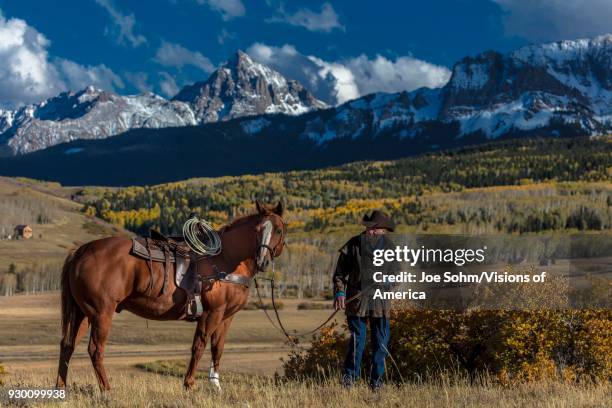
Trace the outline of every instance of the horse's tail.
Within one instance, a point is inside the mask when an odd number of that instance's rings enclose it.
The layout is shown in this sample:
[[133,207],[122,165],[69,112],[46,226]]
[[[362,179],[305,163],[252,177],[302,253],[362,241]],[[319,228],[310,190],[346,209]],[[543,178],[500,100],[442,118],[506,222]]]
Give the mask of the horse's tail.
[[62,345],[70,345],[75,341],[72,338],[76,328],[71,327],[75,324],[76,311],[79,306],[77,304],[71,292],[69,280],[70,280],[70,272],[77,249],[72,249],[66,258],[63,266],[61,278],[61,302],[62,324]]

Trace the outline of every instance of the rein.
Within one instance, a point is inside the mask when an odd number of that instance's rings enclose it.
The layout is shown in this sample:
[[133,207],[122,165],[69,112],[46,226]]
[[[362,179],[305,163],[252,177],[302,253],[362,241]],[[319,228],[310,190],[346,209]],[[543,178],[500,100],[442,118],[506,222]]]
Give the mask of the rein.
[[[273,277],[271,278],[261,278],[270,282],[272,306],[278,325],[272,320],[263,302],[259,289],[259,285],[256,278],[254,279],[256,291],[261,308],[272,325],[276,329],[287,338],[292,345],[297,346],[298,344],[298,337],[305,337],[314,334],[330,322],[341,309],[337,309],[331,313],[329,317],[322,323],[310,331],[300,333],[296,332],[290,334],[283,324],[279,314],[275,299],[275,281]],[[357,299],[362,295],[363,291],[361,291],[344,301],[348,303]],[[274,257],[272,260],[272,276],[274,276]],[[365,289],[368,290],[372,285]]]
[[[298,338],[308,336],[317,332],[333,320],[336,315],[341,309],[337,309],[332,312],[326,320],[313,329],[302,333],[295,332],[290,334],[283,324],[276,304],[275,291],[275,281],[274,277],[275,267],[275,259],[278,255],[277,250],[280,244],[282,250],[287,245],[284,239],[286,231],[286,224],[281,217],[283,227],[280,241],[272,248],[266,244],[259,242],[255,252],[257,260],[257,254],[261,248],[265,248],[269,251],[272,265],[272,278],[260,278],[270,282],[272,308],[276,319],[276,323],[271,317],[263,301],[256,276],[258,272],[266,272],[257,265],[253,280],[255,284],[256,291],[261,308],[273,327],[287,338],[289,342],[293,347],[300,348]],[[361,291],[345,300],[345,305],[361,297],[364,293],[376,284],[373,283]],[[404,380],[398,365],[388,349],[384,347],[388,355],[403,384]]]
[[[278,312],[278,308],[276,305],[274,292],[275,286],[275,282],[274,278],[261,278],[270,281],[271,293],[271,299],[272,305],[278,325],[271,318],[263,302],[259,289],[259,285],[256,278],[254,279],[256,290],[260,305],[266,316],[274,328],[286,337],[289,342],[293,347],[300,348],[299,344],[298,337],[303,337],[314,334],[330,322],[340,310],[339,308],[332,312],[326,320],[315,328],[309,331],[300,333],[295,332],[291,335],[284,326]],[[403,384],[405,382],[400,369],[397,363],[388,349],[383,346]],[[345,304],[355,300],[362,296],[363,292],[368,290],[375,285],[373,283],[363,291],[361,291],[345,300]],[[274,258],[272,258],[272,272],[274,277]]]

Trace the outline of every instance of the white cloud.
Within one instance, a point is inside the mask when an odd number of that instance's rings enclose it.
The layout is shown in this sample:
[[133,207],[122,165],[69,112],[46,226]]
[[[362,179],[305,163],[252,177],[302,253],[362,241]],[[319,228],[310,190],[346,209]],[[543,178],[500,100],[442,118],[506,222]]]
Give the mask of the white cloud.
[[181,68],[187,65],[190,65],[198,68],[205,72],[212,72],[215,68],[210,60],[199,52],[190,50],[178,44],[163,41],[161,45],[158,49],[154,60],[160,64],[166,66]]
[[147,41],[143,35],[134,33],[135,24],[136,22],[133,14],[127,15],[122,14],[114,5],[111,0],[95,0],[97,4],[104,8],[108,12],[112,19],[116,29],[116,34],[118,43],[123,44],[129,43],[133,47],[137,47],[143,44]]
[[227,21],[237,17],[241,17],[245,15],[245,7],[241,0],[196,0],[200,4],[207,5],[212,9],[220,13],[224,21]]
[[6,19],[0,10],[0,78],[0,104],[7,106],[17,106],[27,103],[36,102],[55,95],[60,92],[70,89],[79,89],[89,85],[94,85],[109,90],[123,87],[122,80],[104,65],[84,66],[72,61],[60,58],[51,58],[47,50],[50,44],[49,40],[41,33],[21,19],[15,18]]
[[[354,73],[347,66],[337,62],[327,62],[319,58],[312,56],[307,58],[319,68],[316,78],[321,78],[327,83],[333,83],[333,93],[327,97],[330,100],[326,103],[337,104],[357,98],[365,93],[361,91],[355,77]],[[330,97],[335,97],[335,102],[332,98]]]
[[612,32],[612,0],[542,0],[538,1],[528,0],[491,0],[499,5],[504,12],[504,21],[506,32],[511,35],[515,35],[535,41],[545,41],[591,37]]
[[270,66],[289,78],[298,80],[318,98],[332,105],[344,102],[372,92],[389,92],[410,91],[424,86],[433,88],[442,86],[449,80],[451,72],[445,67],[435,65],[409,56],[405,56],[392,60],[379,55],[372,59],[364,55],[340,61],[326,61],[318,57],[301,54],[294,46],[287,44],[281,47],[276,47],[256,42],[247,49],[247,53],[255,60]]
[[376,92],[397,92],[403,90],[413,90],[422,87],[436,88],[442,86],[448,82],[451,73],[448,68],[436,65],[408,56],[399,57],[394,61],[378,55],[373,60],[364,55],[346,61],[346,66],[353,74],[361,95]]
[[295,26],[300,26],[312,31],[320,31],[330,33],[334,28],[342,30],[346,29],[339,21],[339,17],[330,3],[324,3],[321,7],[320,13],[318,13],[306,8],[302,8],[293,14],[286,13],[282,7],[280,10],[280,16],[268,19],[267,22],[283,22]]
[[120,89],[124,87],[124,84],[120,77],[114,73],[111,69],[102,64],[95,66],[84,66],[69,60],[58,58],[55,62],[66,81],[70,89],[82,89],[90,85],[93,85],[100,88],[108,90]]
[[148,74],[145,72],[127,72],[123,74],[127,80],[139,91],[142,93],[150,92],[152,90],[152,86],[148,82]]
[[228,40],[232,40],[236,38],[236,34],[228,31],[229,30],[223,29],[222,29],[221,33],[217,36],[217,40],[219,44],[224,45]]
[[165,72],[160,72],[159,74],[162,78],[159,84],[162,94],[168,97],[173,97],[179,92],[179,88],[175,80],[169,73]]
[[0,11],[0,61],[0,97],[3,104],[17,104],[34,101],[57,92],[61,87],[59,73],[54,65],[49,62],[47,50],[49,42],[45,36],[29,25],[23,20],[13,18],[6,20]]
[[[253,59],[271,67],[277,70],[287,77],[292,79],[296,79],[320,99],[326,102],[333,104],[339,99],[344,99],[344,88],[338,90],[336,85],[337,81],[335,77],[329,72],[323,72],[327,69],[316,61],[300,53],[291,45],[285,45],[281,47],[270,46],[260,43],[255,43],[249,47],[246,51]],[[340,92],[342,94],[338,99],[337,94]]]

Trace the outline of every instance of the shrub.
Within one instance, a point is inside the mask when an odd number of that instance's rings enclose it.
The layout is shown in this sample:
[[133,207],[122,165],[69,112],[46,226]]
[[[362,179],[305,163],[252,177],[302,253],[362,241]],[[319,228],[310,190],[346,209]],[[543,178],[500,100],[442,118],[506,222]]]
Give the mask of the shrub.
[[297,305],[297,309],[300,310],[318,310],[333,309],[333,304],[329,302],[302,302]]
[[332,300],[334,299],[334,295],[332,291],[326,291],[323,295],[323,299],[328,300]]
[[283,366],[286,378],[298,380],[305,378],[325,379],[331,374],[335,373],[339,370],[342,359],[346,352],[346,337],[344,333],[339,330],[337,323],[333,322],[332,324],[321,329],[319,334],[314,339],[309,349],[303,351],[295,348],[291,351],[287,360],[283,360]]
[[[259,301],[251,301],[253,302],[248,302],[243,308],[242,310],[261,310],[259,309],[273,310],[273,306],[271,302],[270,303],[264,302],[263,304],[263,308]],[[278,310],[282,310],[284,308],[284,304],[281,302],[276,301],[276,306]]]
[[[417,310],[393,310],[391,318],[392,333],[389,349],[397,369],[388,364],[388,375],[394,380],[418,380],[457,370],[473,378],[482,373],[487,373],[503,384],[552,378],[568,381],[612,381],[612,310],[550,311],[493,311],[489,310],[449,311]],[[347,339],[346,332],[335,325],[324,329],[316,336],[309,349],[293,351],[284,363],[285,375],[293,379],[308,377],[317,378],[324,374],[337,372],[344,356]],[[367,368],[369,356],[363,357]]]

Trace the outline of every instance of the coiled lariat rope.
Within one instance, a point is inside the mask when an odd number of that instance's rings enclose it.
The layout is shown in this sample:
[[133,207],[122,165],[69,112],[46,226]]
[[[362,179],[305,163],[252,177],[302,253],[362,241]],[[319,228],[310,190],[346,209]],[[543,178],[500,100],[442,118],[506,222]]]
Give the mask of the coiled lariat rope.
[[188,246],[197,254],[205,256],[212,256],[217,255],[221,252],[222,248],[221,238],[210,223],[197,217],[191,217],[183,224],[183,236]]

